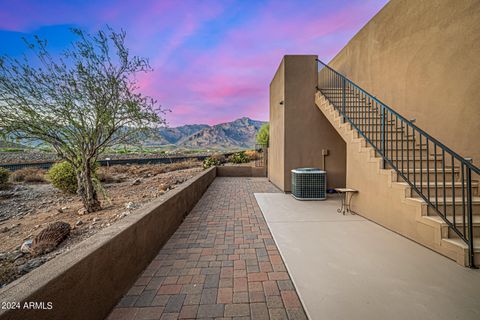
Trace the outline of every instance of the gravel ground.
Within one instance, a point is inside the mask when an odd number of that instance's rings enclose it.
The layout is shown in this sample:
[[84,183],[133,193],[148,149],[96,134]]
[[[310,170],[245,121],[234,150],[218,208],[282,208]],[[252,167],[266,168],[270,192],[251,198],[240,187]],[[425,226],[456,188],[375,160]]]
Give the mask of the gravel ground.
[[[107,168],[103,175],[107,182],[104,186],[111,201],[102,198],[102,210],[90,214],[78,215],[82,208],[81,200],[75,195],[66,195],[55,189],[49,184],[15,183],[9,189],[0,191],[0,236],[2,240],[0,244],[0,288],[34,269],[59,254],[69,249],[77,243],[130,214],[135,214],[137,210],[149,202],[172,189],[177,185],[193,177],[201,172],[201,162],[184,162],[184,163],[149,165],[136,165],[114,166]],[[68,222],[72,228],[70,236],[53,251],[47,254],[35,257],[28,253],[21,253],[20,248],[24,241],[33,239],[43,228],[56,221]]]

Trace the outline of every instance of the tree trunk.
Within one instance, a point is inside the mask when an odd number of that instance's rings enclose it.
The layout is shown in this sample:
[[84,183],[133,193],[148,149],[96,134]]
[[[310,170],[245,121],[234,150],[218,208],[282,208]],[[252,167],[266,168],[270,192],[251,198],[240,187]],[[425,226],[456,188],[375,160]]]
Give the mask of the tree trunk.
[[100,201],[98,200],[98,196],[93,184],[92,175],[93,171],[91,166],[87,161],[77,172],[77,176],[78,188],[77,193],[81,198],[85,208],[88,213],[97,211],[101,209]]

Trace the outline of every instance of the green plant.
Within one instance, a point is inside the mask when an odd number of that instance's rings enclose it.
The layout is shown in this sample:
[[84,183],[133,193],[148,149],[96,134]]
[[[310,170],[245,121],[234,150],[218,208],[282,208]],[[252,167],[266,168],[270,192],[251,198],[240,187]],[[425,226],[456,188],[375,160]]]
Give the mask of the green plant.
[[74,194],[77,192],[78,187],[77,176],[74,167],[69,163],[65,161],[54,164],[50,169],[47,174],[49,180],[55,188],[67,193]]
[[242,152],[237,152],[230,156],[228,161],[236,164],[246,163],[250,162],[250,159],[244,151],[240,151]]
[[19,152],[23,152],[24,150],[25,149],[17,148],[0,148],[0,152],[12,152],[10,153]]
[[217,166],[221,164],[220,160],[219,159],[212,156],[205,159],[204,158],[203,164],[203,168],[206,169],[207,169],[213,166]]
[[269,123],[266,123],[262,125],[258,132],[256,136],[256,140],[257,144],[259,144],[263,146],[268,146],[269,142]]
[[0,188],[6,187],[7,186],[10,174],[10,172],[6,169],[2,167],[0,167]]

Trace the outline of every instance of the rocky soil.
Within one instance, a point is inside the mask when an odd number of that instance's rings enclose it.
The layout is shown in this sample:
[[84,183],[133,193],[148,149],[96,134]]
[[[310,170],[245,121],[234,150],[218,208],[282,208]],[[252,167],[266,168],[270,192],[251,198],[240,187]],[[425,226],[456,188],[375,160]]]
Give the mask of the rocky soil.
[[[104,186],[109,198],[102,198],[102,210],[91,214],[83,214],[82,205],[79,198],[75,195],[67,195],[53,188],[50,184],[18,183],[13,184],[9,189],[0,191],[0,254],[0,288],[29,272],[54,257],[74,247],[75,244],[131,214],[135,214],[139,208],[156,198],[174,188],[179,184],[195,176],[202,170],[200,161],[184,163],[149,165],[136,165],[114,166],[103,169],[99,176],[104,182]],[[32,239],[43,229],[50,224],[59,221],[68,222],[72,228],[68,238],[64,241],[52,252],[38,256],[33,256],[25,250],[21,250],[24,243]]]

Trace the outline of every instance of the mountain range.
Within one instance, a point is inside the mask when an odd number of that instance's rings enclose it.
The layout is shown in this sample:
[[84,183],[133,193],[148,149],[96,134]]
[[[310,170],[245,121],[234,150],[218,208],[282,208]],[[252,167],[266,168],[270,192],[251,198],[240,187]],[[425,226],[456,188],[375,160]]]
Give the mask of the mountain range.
[[260,127],[267,122],[249,119],[247,116],[233,121],[215,125],[197,124],[174,127],[160,128],[156,134],[151,138],[144,142],[144,146],[161,146],[170,145],[182,148],[191,149],[237,149],[252,148],[255,144],[255,137]]
[[[141,144],[146,147],[168,147],[174,149],[214,149],[218,150],[233,149],[245,149],[254,147],[256,134],[260,128],[266,122],[251,119],[247,117],[244,117],[236,120],[211,126],[204,124],[198,124],[186,125],[175,127],[164,127],[155,129],[150,133],[141,138]],[[0,147],[38,147],[43,143],[39,140],[31,140],[27,141],[22,141],[18,144],[10,142],[2,144],[0,142]]]

